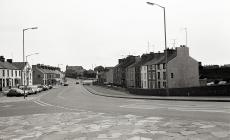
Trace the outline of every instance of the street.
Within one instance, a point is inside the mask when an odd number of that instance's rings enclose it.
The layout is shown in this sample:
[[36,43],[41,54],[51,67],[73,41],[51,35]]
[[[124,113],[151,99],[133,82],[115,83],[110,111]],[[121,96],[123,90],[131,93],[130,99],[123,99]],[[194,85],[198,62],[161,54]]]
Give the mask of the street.
[[[149,100],[124,99],[99,96],[89,93],[82,84],[76,85],[73,81],[69,81],[69,86],[64,86],[56,88],[40,94],[41,95],[34,95],[25,100],[14,100],[13,96],[11,101],[4,102],[0,97],[0,140],[4,140],[13,139],[17,140],[26,139],[36,139],[40,140],[53,139],[57,140],[68,139],[84,140],[89,139],[117,139],[128,140],[175,139],[192,139],[196,140],[201,139],[214,140],[219,139],[226,140],[230,140],[230,103],[226,102],[205,102],[183,101],[171,101]],[[17,98],[24,98],[22,97],[14,97]]]

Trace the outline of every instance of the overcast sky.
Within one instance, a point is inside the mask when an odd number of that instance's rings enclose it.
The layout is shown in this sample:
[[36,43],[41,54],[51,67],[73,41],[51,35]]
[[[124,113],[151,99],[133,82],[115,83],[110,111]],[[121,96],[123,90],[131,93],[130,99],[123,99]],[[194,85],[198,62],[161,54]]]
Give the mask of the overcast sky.
[[[91,68],[97,65],[110,66],[114,66],[118,63],[118,59],[126,56],[130,54],[135,55],[140,55],[147,52],[152,51],[158,52],[164,50],[163,17],[163,10],[156,6],[147,5],[145,0],[0,0],[0,55],[4,55],[7,58],[12,58],[16,61],[22,61],[22,29],[30,27],[37,26],[38,30],[28,30],[25,34],[25,45],[26,55],[33,53],[39,53],[39,55],[35,55],[28,58],[28,61],[32,64],[41,63],[54,66],[58,66],[58,64],[63,64],[62,69],[66,65],[81,65],[87,69]],[[167,37],[168,47],[173,47],[174,39],[177,46],[181,44],[185,44],[185,32],[184,28],[186,27],[188,31],[188,46],[190,49],[190,55],[197,60],[205,64],[219,64],[221,65],[230,63],[230,0],[150,0],[150,2],[154,2],[166,7],[167,33]],[[150,45],[148,46],[148,40]]]

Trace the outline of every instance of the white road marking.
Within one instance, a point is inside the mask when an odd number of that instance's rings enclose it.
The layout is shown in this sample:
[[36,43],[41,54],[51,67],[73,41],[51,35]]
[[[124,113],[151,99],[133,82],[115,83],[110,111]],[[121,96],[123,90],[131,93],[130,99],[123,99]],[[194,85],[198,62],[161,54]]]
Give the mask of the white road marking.
[[42,106],[47,106],[37,101],[32,101],[35,103]]

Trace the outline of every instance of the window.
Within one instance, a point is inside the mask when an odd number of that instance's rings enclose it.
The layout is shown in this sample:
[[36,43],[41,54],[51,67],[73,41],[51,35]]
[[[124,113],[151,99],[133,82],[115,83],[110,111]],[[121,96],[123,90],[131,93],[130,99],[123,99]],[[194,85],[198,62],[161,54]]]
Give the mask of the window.
[[160,72],[158,72],[158,79],[160,79]]
[[158,64],[157,67],[158,70],[160,70],[160,64]]
[[174,74],[172,72],[171,74],[171,78],[174,78]]
[[163,87],[166,88],[166,82],[163,82]]
[[152,79],[155,80],[155,73],[152,73]]
[[15,75],[17,78],[17,70],[15,70]]
[[152,65],[152,70],[155,70],[155,65]]
[[166,64],[164,63],[163,65],[163,69],[166,69]]
[[161,85],[160,84],[162,83],[158,82],[158,88],[161,88]]
[[3,70],[3,78],[5,75],[5,70]]
[[151,73],[148,73],[148,79],[151,79],[152,75]]
[[21,71],[19,71],[19,76],[21,76]]
[[13,74],[13,70],[11,70],[11,74],[12,78],[14,75]]
[[9,77],[9,70],[7,70],[7,77]]
[[163,79],[166,80],[166,72],[163,72]]

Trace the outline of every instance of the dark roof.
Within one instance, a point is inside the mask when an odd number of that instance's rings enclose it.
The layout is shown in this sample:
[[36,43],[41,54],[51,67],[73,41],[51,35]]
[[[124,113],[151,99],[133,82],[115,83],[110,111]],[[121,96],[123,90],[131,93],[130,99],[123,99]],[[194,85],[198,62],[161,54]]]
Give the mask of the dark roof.
[[0,68],[3,69],[11,69],[18,70],[20,68],[15,67],[15,66],[8,62],[1,62],[0,60]]
[[25,65],[26,67],[27,62],[13,62],[12,64],[19,69],[22,69],[20,70],[24,69]]

